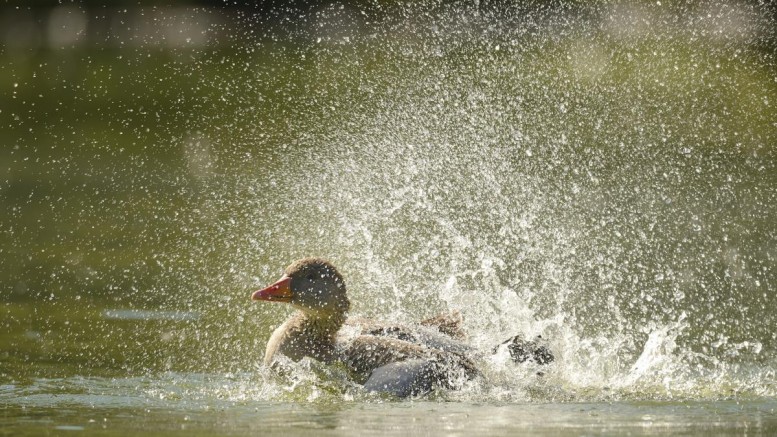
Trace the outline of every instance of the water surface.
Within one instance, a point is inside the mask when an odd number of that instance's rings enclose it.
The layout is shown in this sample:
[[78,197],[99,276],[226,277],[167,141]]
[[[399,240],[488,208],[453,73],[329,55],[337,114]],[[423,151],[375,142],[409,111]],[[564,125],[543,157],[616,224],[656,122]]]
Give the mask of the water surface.
[[718,435],[728,434],[771,435],[777,428],[774,400],[663,402],[577,402],[563,403],[443,402],[424,400],[397,402],[350,400],[302,402],[272,402],[244,397],[244,390],[233,390],[241,384],[257,383],[251,377],[176,374],[149,378],[119,379],[80,378],[36,381],[23,389],[11,386],[2,386],[2,400],[6,401],[13,396],[13,406],[3,411],[3,433],[7,435],[73,434],[80,435],[168,435],[175,434],[200,435],[299,434],[309,432],[326,435],[468,435],[475,433],[493,435],[514,435],[519,432],[540,435]]

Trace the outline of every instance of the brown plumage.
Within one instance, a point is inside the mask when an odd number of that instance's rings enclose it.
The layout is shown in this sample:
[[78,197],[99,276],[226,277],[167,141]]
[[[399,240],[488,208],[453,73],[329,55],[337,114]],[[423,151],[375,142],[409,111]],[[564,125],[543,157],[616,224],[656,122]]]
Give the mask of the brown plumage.
[[[346,365],[357,381],[364,382],[374,370],[387,364],[414,359],[430,360],[450,367],[452,372],[474,376],[476,372],[474,365],[463,353],[469,348],[450,337],[435,331],[435,327],[443,333],[450,332],[461,336],[460,316],[442,316],[422,322],[426,329],[383,324],[364,319],[348,319],[346,315],[350,307],[343,278],[334,266],[325,260],[317,258],[306,258],[292,263],[279,281],[252,294],[252,299],[289,303],[298,310],[273,332],[266,349],[264,363],[271,366],[281,354],[295,361],[308,357],[327,363],[338,361]],[[340,331],[348,331],[351,335],[344,334]]]
[[[461,325],[461,316],[457,313],[439,316],[422,321],[418,327],[380,323],[370,320],[346,317],[350,306],[343,277],[331,263],[319,258],[305,258],[292,263],[277,282],[252,294],[252,299],[288,303],[298,310],[273,332],[268,342],[264,360],[266,365],[273,365],[281,354],[295,361],[308,357],[327,363],[341,362],[349,369],[354,379],[373,391],[386,391],[405,396],[428,391],[434,384],[453,388],[461,381],[475,377],[478,373],[471,359],[477,353],[460,341],[465,338]],[[536,341],[528,342],[518,335],[504,343],[517,363],[531,360],[541,364],[550,363],[554,358],[548,349]],[[520,359],[513,354],[514,350],[520,352]]]

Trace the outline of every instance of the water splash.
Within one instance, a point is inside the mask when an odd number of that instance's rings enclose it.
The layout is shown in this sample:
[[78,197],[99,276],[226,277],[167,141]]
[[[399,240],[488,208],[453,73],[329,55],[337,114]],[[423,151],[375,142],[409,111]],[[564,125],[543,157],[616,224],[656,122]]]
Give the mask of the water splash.
[[[421,19],[401,21],[347,41],[299,47],[280,62],[298,72],[282,86],[284,97],[296,99],[282,145],[251,134],[203,133],[214,146],[252,142],[274,146],[254,160],[224,163],[218,174],[237,173],[235,197],[215,185],[206,208],[230,217],[230,225],[215,221],[211,239],[225,239],[234,249],[222,261],[239,276],[260,270],[260,284],[293,258],[313,254],[329,257],[344,270],[357,314],[409,323],[442,311],[462,311],[472,344],[485,351],[497,340],[519,333],[547,337],[560,359],[538,380],[535,369],[514,369],[497,360],[485,363],[493,385],[484,384],[461,395],[535,400],[688,397],[726,397],[733,393],[773,393],[764,380],[774,356],[773,316],[762,310],[774,304],[773,249],[771,245],[775,176],[773,111],[761,102],[777,100],[767,57],[759,57],[754,43],[762,18],[751,14],[735,48],[709,36],[707,26],[687,31],[659,25],[644,38],[636,38],[597,8],[592,16],[567,22],[559,11],[544,10],[532,18],[496,21],[493,15],[440,11]],[[227,123],[243,133],[259,115],[247,105],[256,95],[228,94],[238,102],[229,115],[215,115],[206,122],[220,129]],[[256,319],[265,329],[283,319],[276,308],[231,309],[248,325]],[[277,82],[260,70],[254,77],[231,78],[214,86],[220,96],[240,83],[263,89]],[[613,13],[655,21],[654,11],[616,9]],[[252,345],[261,350],[262,335]]]
[[[463,313],[472,344],[484,351],[515,333],[546,337],[559,358],[539,379],[534,368],[515,367],[497,355],[481,363],[489,378],[443,398],[540,401],[774,396],[775,324],[774,226],[777,202],[774,58],[764,46],[774,39],[773,20],[762,10],[737,3],[702,4],[695,8],[614,5],[550,7],[440,5],[431,1],[371,24],[349,9],[326,9],[290,33],[258,35],[256,16],[231,34],[238,50],[188,54],[163,62],[167,80],[157,85],[143,77],[128,81],[155,96],[169,96],[171,77],[191,85],[193,96],[177,100],[163,129],[148,136],[136,127],[145,155],[128,160],[118,151],[108,155],[114,162],[131,162],[135,171],[112,165],[106,187],[139,186],[122,208],[145,207],[148,215],[133,221],[116,213],[104,199],[74,214],[88,242],[96,215],[101,237],[130,232],[134,237],[118,245],[145,247],[129,262],[110,250],[71,250],[37,292],[73,312],[54,316],[46,328],[25,331],[45,353],[77,361],[83,374],[93,360],[112,370],[190,375],[259,373],[259,379],[203,389],[214,396],[304,400],[349,399],[355,394],[331,389],[339,374],[308,363],[278,380],[257,367],[269,333],[288,314],[281,307],[249,305],[248,290],[275,279],[283,266],[305,254],[330,257],[345,273],[356,314],[408,323],[454,309]],[[68,290],[92,284],[110,304],[83,305],[80,291],[69,301]],[[90,345],[89,351],[60,351],[57,340],[71,336]],[[125,340],[121,345],[88,343],[96,329]],[[156,158],[168,154],[173,162],[144,173]],[[19,327],[35,313],[26,309],[12,318]],[[69,317],[74,312],[91,321],[77,326]],[[67,170],[93,170],[90,165],[67,164]],[[137,114],[124,124],[150,124]],[[102,305],[128,313],[104,312]]]

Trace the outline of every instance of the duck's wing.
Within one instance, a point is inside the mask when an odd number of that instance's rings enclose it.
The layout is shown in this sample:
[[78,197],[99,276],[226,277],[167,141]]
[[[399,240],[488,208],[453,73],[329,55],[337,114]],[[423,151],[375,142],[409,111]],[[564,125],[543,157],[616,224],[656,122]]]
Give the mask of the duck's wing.
[[426,359],[431,358],[430,351],[421,345],[393,337],[372,335],[359,335],[341,349],[341,360],[352,372],[360,382],[364,382],[374,370],[387,364],[412,359]]
[[387,393],[402,398],[422,395],[431,391],[437,383],[445,378],[440,378],[440,372],[436,362],[429,359],[413,359],[405,361],[387,364],[374,370],[364,385],[365,390],[372,392]]
[[473,357],[477,355],[476,349],[469,345],[459,340],[442,333],[436,329],[420,326],[415,330],[416,336],[418,342],[432,348],[439,349],[448,352]]
[[391,337],[371,335],[359,335],[347,344],[340,348],[340,359],[351,371],[359,382],[365,382],[375,370],[388,364],[413,360],[430,360],[451,371],[459,372],[468,377],[474,377],[477,373],[474,364],[467,358],[459,354],[427,347],[423,345]]
[[456,340],[463,341],[467,339],[466,333],[463,328],[463,316],[458,310],[453,312],[440,314],[436,316],[421,321],[420,324],[435,329],[444,334],[447,335]]
[[501,348],[505,347],[509,353],[514,362],[519,363],[523,363],[528,361],[543,365],[548,364],[553,362],[555,358],[546,341],[539,335],[531,340],[527,340],[521,335],[516,335],[503,342],[492,349],[492,353],[496,354]]
[[[443,313],[438,315],[421,321],[420,325],[436,331],[458,341],[465,341],[467,337],[463,328],[463,317],[459,311],[447,313]],[[347,323],[360,326],[363,332],[375,335],[387,335],[402,339],[412,341],[414,328],[397,324],[391,324],[383,322],[361,318],[350,318]]]
[[[460,315],[448,314],[423,321],[420,326],[410,326],[399,324],[393,324],[361,318],[349,318],[346,323],[347,327],[346,331],[358,333],[365,336],[384,337],[400,340],[427,348],[439,349],[446,352],[467,355],[471,355],[474,349],[470,346],[462,342],[461,338],[452,336],[446,333],[446,329],[451,330],[453,326],[461,321]],[[457,322],[453,321],[455,317],[459,317]],[[449,328],[440,328],[445,325]]]

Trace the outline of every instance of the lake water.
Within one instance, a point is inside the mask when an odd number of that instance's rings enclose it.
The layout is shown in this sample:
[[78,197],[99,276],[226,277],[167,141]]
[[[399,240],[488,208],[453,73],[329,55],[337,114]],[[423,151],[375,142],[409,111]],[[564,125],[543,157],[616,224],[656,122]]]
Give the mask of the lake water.
[[391,402],[344,400],[317,402],[271,402],[246,396],[244,384],[252,379],[198,374],[177,374],[145,378],[103,380],[94,378],[39,380],[24,389],[2,386],[2,401],[12,400],[13,406],[4,409],[2,419],[4,435],[70,434],[75,435],[248,435],[299,435],[313,432],[322,435],[511,435],[530,433],[534,435],[771,435],[777,430],[776,402],[772,400],[653,402],[648,401],[547,403],[513,402],[445,402],[422,400]]
[[[776,41],[774,17],[765,6],[723,2],[580,5],[562,2],[544,6],[420,3],[413,5],[332,6],[280,11],[191,8],[90,10],[80,5],[49,9],[1,8],[0,21],[8,25],[0,52],[0,339],[0,435],[81,434],[364,434],[711,435],[770,435],[777,432],[777,123]],[[484,375],[457,391],[439,390],[425,397],[405,401],[366,394],[337,368],[304,361],[282,376],[260,365],[269,333],[290,314],[286,307],[249,301],[250,292],[275,280],[291,260],[310,255],[329,257],[345,276],[355,315],[408,323],[449,311],[461,312],[471,345],[485,353],[478,365]],[[549,367],[517,366],[504,356],[488,354],[493,345],[517,333],[546,338],[557,359]]]

